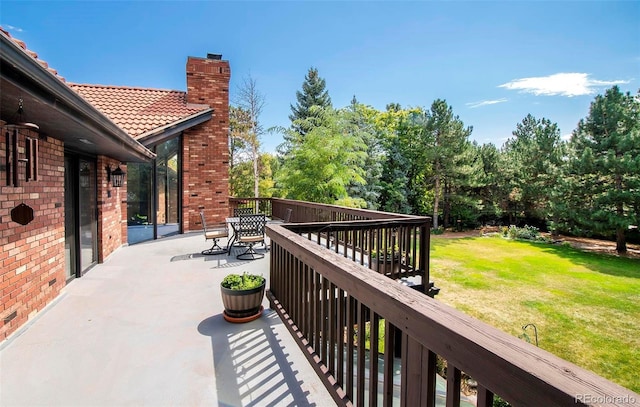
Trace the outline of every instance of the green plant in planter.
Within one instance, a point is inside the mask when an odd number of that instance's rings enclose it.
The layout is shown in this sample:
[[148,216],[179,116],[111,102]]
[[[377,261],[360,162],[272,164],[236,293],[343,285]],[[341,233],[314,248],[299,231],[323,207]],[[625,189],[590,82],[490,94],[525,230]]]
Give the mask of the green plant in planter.
[[226,276],[221,283],[221,293],[223,304],[225,309],[223,315],[225,320],[236,323],[248,322],[260,317],[264,308],[261,305],[265,293],[266,279],[261,275],[248,274],[246,272],[242,274],[231,274]]
[[401,267],[401,261],[399,247],[395,245],[392,247],[383,248],[380,250],[375,249],[371,250],[371,269],[380,273],[387,275],[395,274],[399,272]]
[[222,281],[221,285],[225,288],[233,290],[247,290],[257,288],[264,284],[265,278],[261,275],[248,274],[246,272],[241,275],[237,274],[231,274],[226,276]]
[[397,259],[399,256],[399,249],[398,245],[394,245],[393,247],[387,247],[386,250],[382,249],[383,250],[372,249],[371,252],[371,258],[376,259],[380,258],[380,260],[384,259],[389,260],[393,257]]

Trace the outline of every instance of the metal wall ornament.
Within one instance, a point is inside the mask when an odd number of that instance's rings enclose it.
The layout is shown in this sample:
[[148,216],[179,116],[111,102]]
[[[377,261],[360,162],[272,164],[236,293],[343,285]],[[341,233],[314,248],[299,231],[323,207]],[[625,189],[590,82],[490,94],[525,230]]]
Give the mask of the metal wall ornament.
[[11,211],[11,220],[21,225],[26,225],[30,223],[30,222],[34,220],[34,213],[33,209],[29,206],[23,203],[22,203],[15,207]]
[[111,170],[110,166],[106,166],[107,174],[107,182],[111,182],[114,188],[115,187],[122,187],[124,183],[124,179],[126,174],[120,167],[119,164],[116,169],[112,170]]

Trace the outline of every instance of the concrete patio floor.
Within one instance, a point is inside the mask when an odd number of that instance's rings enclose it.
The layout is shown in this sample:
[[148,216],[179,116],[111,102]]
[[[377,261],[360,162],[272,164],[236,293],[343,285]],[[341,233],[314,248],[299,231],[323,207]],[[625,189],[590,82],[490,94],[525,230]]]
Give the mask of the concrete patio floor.
[[269,254],[259,261],[239,261],[232,255],[201,256],[200,251],[209,247],[199,232],[121,248],[82,277],[71,282],[54,302],[21,329],[0,345],[0,406],[211,406],[332,406],[334,402],[281,321],[264,300],[265,313],[258,320],[244,324],[230,324],[223,319],[219,285],[225,274],[245,272],[261,273],[268,278]]

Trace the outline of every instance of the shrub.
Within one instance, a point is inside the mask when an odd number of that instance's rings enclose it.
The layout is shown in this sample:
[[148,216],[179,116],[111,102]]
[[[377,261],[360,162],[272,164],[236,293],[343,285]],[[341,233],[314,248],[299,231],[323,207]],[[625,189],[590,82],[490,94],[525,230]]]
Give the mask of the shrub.
[[241,275],[237,274],[232,274],[225,276],[221,283],[222,287],[229,289],[236,290],[246,290],[256,288],[260,286],[265,282],[265,278],[260,275],[247,274],[246,272]]
[[511,407],[509,403],[508,403],[498,396],[494,396],[493,405],[493,407]]
[[436,235],[440,235],[444,233],[444,227],[440,226],[437,228],[432,228],[431,230],[431,234]]
[[398,245],[394,245],[393,247],[387,247],[386,249],[386,253],[381,249],[382,250],[372,249],[371,252],[371,257],[374,258],[383,257],[383,253],[385,255],[386,259],[391,259],[392,255],[394,257],[398,257],[399,253],[399,249]]
[[510,228],[502,227],[502,235],[507,238],[517,240],[527,240],[544,242],[549,243],[553,240],[546,237],[540,235],[539,229],[537,227],[525,225],[525,226],[521,228],[514,225],[508,226]]

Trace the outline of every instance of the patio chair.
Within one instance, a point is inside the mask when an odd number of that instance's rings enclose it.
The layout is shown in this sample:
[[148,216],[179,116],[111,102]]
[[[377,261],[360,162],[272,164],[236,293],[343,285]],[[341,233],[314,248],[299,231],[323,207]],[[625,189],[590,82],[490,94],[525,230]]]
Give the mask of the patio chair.
[[253,260],[263,258],[264,254],[255,252],[254,245],[258,243],[265,245],[265,230],[266,218],[265,214],[250,214],[248,215],[239,215],[239,222],[236,230],[238,242],[246,244],[246,250],[242,253],[236,256],[238,259],[247,260]]
[[240,215],[244,215],[253,214],[253,208],[247,207],[243,207],[241,208],[234,208],[234,217],[239,217]]
[[216,255],[226,253],[229,251],[229,247],[223,248],[218,243],[219,239],[229,237],[228,229],[226,225],[212,229],[207,228],[204,214],[201,210],[200,215],[205,239],[205,243],[208,240],[213,240],[213,244],[211,248],[206,250],[202,250],[201,254],[206,255]]

